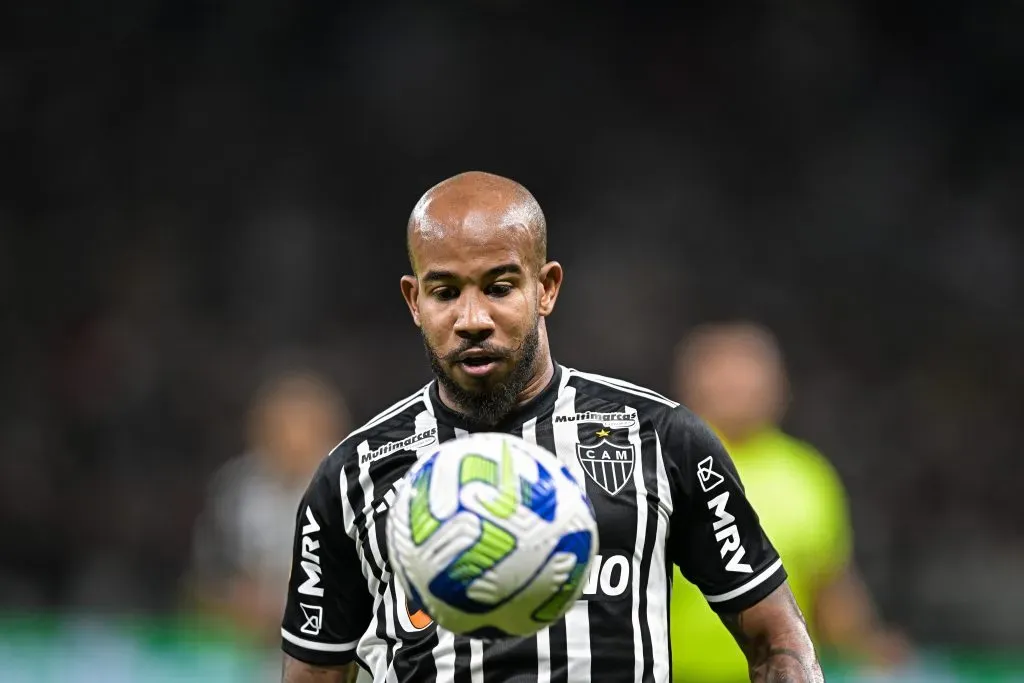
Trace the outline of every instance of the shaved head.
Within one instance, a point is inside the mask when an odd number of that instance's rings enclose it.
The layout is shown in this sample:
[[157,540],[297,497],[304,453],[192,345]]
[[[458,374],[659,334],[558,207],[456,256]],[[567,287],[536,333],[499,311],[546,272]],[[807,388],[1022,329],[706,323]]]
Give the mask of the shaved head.
[[539,394],[554,374],[544,319],[552,312],[562,280],[562,265],[546,259],[546,220],[536,198],[520,184],[507,178],[483,172],[468,172],[451,177],[428,190],[417,203],[410,216],[407,231],[407,249],[413,273],[401,277],[402,292],[415,324],[420,328],[426,352],[443,402],[476,423],[496,425],[516,406]]
[[538,202],[526,188],[511,179],[484,172],[474,171],[459,174],[443,181],[428,190],[416,204],[409,218],[407,229],[407,249],[413,272],[418,274],[417,245],[446,237],[455,231],[468,229],[477,232],[500,233],[529,250],[531,265],[535,270],[540,268],[547,259],[546,220]]

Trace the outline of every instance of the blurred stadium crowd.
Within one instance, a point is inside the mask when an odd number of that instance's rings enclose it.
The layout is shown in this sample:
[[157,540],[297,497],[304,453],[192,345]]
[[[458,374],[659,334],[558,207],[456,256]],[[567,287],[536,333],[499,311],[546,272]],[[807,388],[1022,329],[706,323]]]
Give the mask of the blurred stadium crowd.
[[707,320],[756,319],[778,335],[792,379],[785,428],[826,453],[848,489],[859,565],[885,616],[925,643],[1024,648],[1024,509],[1019,502],[1024,473],[1024,240],[1021,235],[1024,123],[1011,95],[1024,74],[1019,5],[984,1],[966,6],[783,3],[739,13],[729,4],[660,11],[594,10],[584,15],[536,2],[460,2],[444,9],[413,4],[345,9],[331,4],[147,2],[68,6],[41,0],[12,11],[0,66],[0,128],[8,171],[0,198],[0,289],[7,299],[0,338],[0,607],[7,611],[168,612],[193,604],[196,567],[220,567],[202,538],[210,490],[226,462],[252,450],[245,423],[258,386],[284,368],[312,368],[336,391],[333,418],[316,427],[332,438],[429,379],[421,344],[398,297],[406,216],[422,190],[454,172],[478,168],[512,176],[531,189],[548,212],[551,256],[567,267],[566,285],[551,326],[558,361],[670,391],[674,346],[686,331]]

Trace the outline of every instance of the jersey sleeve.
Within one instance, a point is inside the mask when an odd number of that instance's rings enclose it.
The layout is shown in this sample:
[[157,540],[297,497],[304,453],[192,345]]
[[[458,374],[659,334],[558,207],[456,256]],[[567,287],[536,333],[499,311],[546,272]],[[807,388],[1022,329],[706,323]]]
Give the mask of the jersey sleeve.
[[282,626],[282,650],[296,659],[315,665],[340,665],[355,659],[355,647],[371,620],[373,602],[362,574],[355,544],[345,530],[341,510],[338,468],[328,466],[329,461],[325,461],[309,486],[297,510],[287,600]]
[[665,461],[673,492],[673,507],[668,545],[669,556],[679,567],[683,575],[701,591],[712,609],[721,613],[738,612],[756,604],[784,582],[786,573],[778,554],[762,529],[755,511],[745,495],[743,487],[731,459],[713,432],[694,414],[680,406],[672,411],[666,432]]

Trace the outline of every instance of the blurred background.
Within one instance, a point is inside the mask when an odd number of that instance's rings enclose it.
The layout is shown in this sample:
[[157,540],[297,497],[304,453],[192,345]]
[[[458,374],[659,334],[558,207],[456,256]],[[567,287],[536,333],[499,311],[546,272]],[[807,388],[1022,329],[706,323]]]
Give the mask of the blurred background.
[[[856,566],[882,617],[913,642],[914,661],[899,680],[1024,680],[1024,279],[1022,113],[1015,96],[1024,80],[1020,3],[705,3],[655,9],[624,3],[578,9],[529,0],[467,0],[445,4],[123,1],[96,4],[38,0],[5,10],[0,51],[0,301],[0,681],[272,681],[278,658],[274,642],[295,502],[316,462],[345,432],[430,379],[420,340],[400,299],[405,221],[420,193],[449,175],[474,168],[507,175],[527,185],[547,212],[551,255],[566,267],[567,279],[551,327],[556,359],[674,393],[677,343],[703,322],[751,319],[775,334],[790,377],[782,428],[821,451],[845,487]],[[877,680],[886,673],[847,666],[839,655],[830,666],[835,680]]]

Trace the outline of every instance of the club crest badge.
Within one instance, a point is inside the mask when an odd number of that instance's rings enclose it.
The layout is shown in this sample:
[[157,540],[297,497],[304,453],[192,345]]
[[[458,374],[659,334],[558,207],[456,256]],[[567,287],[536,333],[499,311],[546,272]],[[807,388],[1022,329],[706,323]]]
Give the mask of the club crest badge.
[[632,475],[635,464],[635,453],[633,445],[624,445],[614,444],[603,438],[597,444],[591,445],[577,444],[577,456],[582,468],[590,479],[610,495],[614,495],[624,488]]

